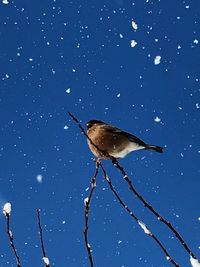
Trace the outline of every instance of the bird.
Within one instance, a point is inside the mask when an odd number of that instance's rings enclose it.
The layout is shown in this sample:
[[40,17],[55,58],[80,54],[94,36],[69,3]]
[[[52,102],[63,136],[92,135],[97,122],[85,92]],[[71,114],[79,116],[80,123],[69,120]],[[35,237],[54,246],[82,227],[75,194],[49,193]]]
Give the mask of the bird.
[[88,144],[91,151],[98,159],[104,159],[108,160],[113,158],[118,159],[123,158],[131,152],[143,149],[147,150],[154,151],[161,153],[163,152],[163,147],[155,145],[148,144],[143,141],[134,135],[102,121],[93,119],[87,122],[86,127],[87,125]]

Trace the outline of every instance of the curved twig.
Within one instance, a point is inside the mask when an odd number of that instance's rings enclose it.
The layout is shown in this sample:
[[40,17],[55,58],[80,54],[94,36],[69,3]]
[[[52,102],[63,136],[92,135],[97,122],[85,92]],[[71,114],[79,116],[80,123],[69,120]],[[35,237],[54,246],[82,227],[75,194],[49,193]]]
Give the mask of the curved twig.
[[119,195],[114,188],[110,179],[107,174],[105,169],[102,164],[101,162],[100,165],[100,166],[102,170],[104,178],[107,182],[111,190],[114,194],[118,200],[119,202],[123,207],[129,214],[138,224],[144,231],[145,233],[146,234],[151,237],[151,238],[155,240],[155,241],[159,246],[161,248],[165,255],[167,260],[171,262],[174,266],[179,267],[179,264],[175,262],[175,261],[170,255],[166,249],[155,235],[149,230],[145,224],[138,219],[138,218],[133,212],[123,201]]
[[10,244],[13,250],[16,261],[18,267],[21,267],[20,259],[17,253],[17,250],[14,243],[14,237],[12,232],[10,228],[10,214],[6,214],[7,228],[7,232],[10,242]]
[[143,206],[153,213],[157,218],[157,219],[163,223],[173,232],[184,248],[189,254],[191,256],[195,259],[197,259],[197,258],[192,252],[186,243],[178,232],[172,225],[172,224],[159,214],[138,192],[133,185],[126,172],[125,173],[125,169],[121,166],[117,160],[112,160],[113,165],[120,171],[123,176],[124,180],[128,183],[129,187],[129,188],[134,195],[142,202]]
[[38,221],[39,231],[41,246],[42,250],[43,258],[42,258],[46,267],[50,267],[50,263],[48,257],[47,257],[45,248],[44,244],[43,235],[43,231],[40,218],[40,209],[37,209],[37,215]]
[[91,180],[91,187],[90,192],[88,197],[84,199],[85,210],[84,213],[85,220],[84,229],[84,236],[85,244],[87,251],[88,257],[90,264],[91,267],[94,267],[93,257],[92,256],[92,250],[88,240],[88,233],[89,225],[88,227],[89,221],[89,215],[90,205],[94,191],[94,190],[96,186],[96,176],[97,178],[100,163],[97,159],[96,164],[95,173]]

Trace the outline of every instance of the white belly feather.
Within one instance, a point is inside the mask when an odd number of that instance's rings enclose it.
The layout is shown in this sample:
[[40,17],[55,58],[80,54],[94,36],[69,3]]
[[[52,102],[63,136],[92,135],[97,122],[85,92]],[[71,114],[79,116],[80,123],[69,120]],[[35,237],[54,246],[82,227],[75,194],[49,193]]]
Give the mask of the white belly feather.
[[123,158],[128,154],[133,151],[140,150],[146,148],[143,146],[141,146],[135,143],[131,142],[128,147],[127,145],[126,148],[122,149],[124,150],[118,151],[114,151],[111,153],[109,154],[112,156],[116,158]]

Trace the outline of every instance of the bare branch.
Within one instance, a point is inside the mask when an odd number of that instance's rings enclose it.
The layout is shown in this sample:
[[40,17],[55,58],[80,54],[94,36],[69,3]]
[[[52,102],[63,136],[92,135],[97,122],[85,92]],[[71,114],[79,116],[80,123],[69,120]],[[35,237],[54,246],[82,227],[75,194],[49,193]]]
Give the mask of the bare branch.
[[10,215],[11,214],[7,213],[4,215],[6,216],[7,226],[7,232],[10,242],[10,244],[14,253],[14,254],[16,261],[18,267],[21,267],[20,259],[17,253],[17,252],[14,242],[14,236],[10,228]]
[[191,256],[196,259],[198,258],[192,253],[192,252],[186,243],[178,232],[172,225],[172,224],[159,214],[138,192],[133,185],[126,172],[122,166],[121,166],[117,160],[112,160],[113,165],[119,170],[123,176],[124,180],[126,181],[129,186],[129,188],[134,195],[142,202],[143,206],[153,213],[157,218],[157,219],[163,223],[174,233],[176,237],[180,242],[184,248],[189,254]]
[[83,134],[85,135],[92,145],[96,147],[103,155],[110,158],[113,164],[122,174],[124,179],[128,184],[130,189],[139,200],[143,203],[144,207],[145,207],[151,211],[157,218],[157,219],[163,223],[174,233],[176,237],[180,242],[183,247],[186,251],[192,258],[197,259],[197,258],[186,243],[178,232],[172,225],[172,224],[163,217],[149,204],[147,202],[144,198],[140,195],[132,184],[132,183],[124,169],[114,157],[110,156],[107,152],[103,151],[96,146],[88,136],[84,128],[83,128],[78,120],[72,113],[68,112],[69,116],[78,124],[78,126]]
[[138,218],[133,212],[124,202],[117,192],[114,188],[110,179],[107,174],[105,169],[102,164],[101,162],[100,165],[100,166],[103,172],[104,179],[106,180],[111,190],[112,191],[119,202],[132,218],[133,218],[149,237],[153,238],[155,241],[160,247],[164,253],[165,255],[167,260],[171,262],[174,266],[179,267],[179,264],[175,262],[175,261],[170,255],[166,249],[155,235],[149,230],[145,224],[141,222]]
[[42,250],[43,258],[42,258],[44,263],[46,267],[50,267],[50,263],[48,257],[47,258],[44,244],[43,235],[43,231],[40,218],[40,209],[37,209],[37,216],[38,220],[39,232],[40,237],[41,245]]
[[98,174],[99,166],[100,163],[97,159],[96,164],[95,173],[91,180],[91,185],[90,192],[88,197],[84,199],[85,210],[84,214],[85,218],[84,233],[85,244],[87,251],[90,264],[91,267],[95,267],[94,266],[92,255],[92,250],[88,240],[88,233],[89,225],[88,227],[89,221],[89,215],[90,205],[94,191],[94,190],[96,186],[96,178]]

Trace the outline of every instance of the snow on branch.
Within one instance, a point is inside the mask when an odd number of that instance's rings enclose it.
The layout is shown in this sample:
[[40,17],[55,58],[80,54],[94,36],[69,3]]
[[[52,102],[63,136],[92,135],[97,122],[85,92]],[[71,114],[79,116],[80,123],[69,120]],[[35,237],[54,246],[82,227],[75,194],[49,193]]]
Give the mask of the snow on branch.
[[190,262],[192,267],[200,267],[200,263],[197,259],[192,257],[191,255],[190,257]]
[[84,214],[85,219],[84,230],[84,234],[85,244],[87,251],[88,256],[90,264],[91,267],[95,267],[94,266],[92,255],[92,251],[91,247],[89,243],[88,237],[89,221],[89,216],[90,204],[93,196],[94,190],[96,186],[96,178],[98,174],[99,166],[99,162],[97,159],[96,164],[95,173],[91,180],[91,186],[89,194],[89,196],[84,199],[84,205],[85,209]]
[[[160,215],[139,193],[136,189],[132,183],[125,170],[119,163],[117,159],[111,156],[105,151],[103,151],[95,144],[92,141],[88,136],[85,130],[82,126],[78,120],[72,113],[68,112],[69,116],[71,117],[74,122],[76,122],[79,128],[83,134],[89,141],[92,145],[98,149],[104,156],[110,158],[110,159],[115,167],[120,171],[124,179],[127,183],[129,187],[129,188],[132,192],[140,201],[144,206],[146,208],[160,221],[168,227],[174,234],[177,239],[181,244],[186,251],[192,258],[198,262],[197,258],[191,250],[187,244],[182,237],[170,222]],[[168,261],[172,258],[167,257]]]
[[49,259],[46,255],[46,252],[44,244],[43,235],[43,231],[41,223],[40,214],[40,209],[37,209],[37,215],[38,221],[39,233],[41,245],[43,257],[42,259],[46,267],[50,267],[50,263]]
[[148,229],[144,222],[143,222],[139,220],[138,219],[138,223],[140,227],[141,227],[145,234],[146,234],[150,236],[152,235],[151,231]]
[[123,176],[124,179],[127,183],[132,193],[142,202],[143,206],[149,210],[156,218],[164,224],[172,231],[183,247],[189,255],[196,259],[196,257],[191,250],[187,244],[183,239],[182,237],[170,222],[168,221],[157,212],[143,197],[143,196],[139,194],[135,187],[133,186],[132,182],[129,178],[125,170],[119,163],[115,158],[114,160],[112,160],[113,165],[120,171]]
[[11,203],[8,202],[4,204],[3,209],[3,214],[5,215],[7,224],[7,234],[9,238],[10,244],[14,254],[16,261],[18,267],[21,267],[20,259],[18,255],[16,247],[14,241],[14,237],[13,233],[10,228],[10,223],[11,207]]
[[147,227],[143,222],[138,219],[138,218],[133,212],[124,202],[117,192],[112,184],[112,183],[107,174],[105,169],[102,164],[101,162],[100,165],[100,166],[103,172],[104,179],[106,180],[111,190],[112,191],[119,202],[128,213],[138,224],[141,227],[145,234],[146,234],[152,238],[157,243],[164,253],[166,257],[167,260],[171,262],[174,266],[178,267],[179,266],[175,261],[170,255],[166,249],[159,240]]

